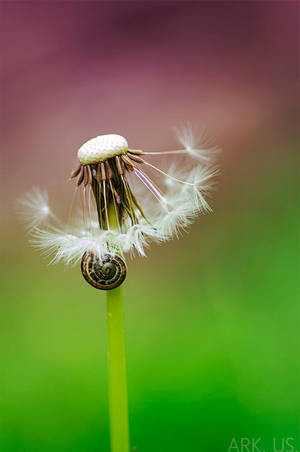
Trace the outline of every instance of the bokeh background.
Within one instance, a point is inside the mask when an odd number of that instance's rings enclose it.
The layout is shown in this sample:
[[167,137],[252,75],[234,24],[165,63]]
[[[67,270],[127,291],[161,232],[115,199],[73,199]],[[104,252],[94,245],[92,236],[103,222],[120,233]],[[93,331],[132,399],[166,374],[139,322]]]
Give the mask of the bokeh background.
[[48,266],[47,260],[30,248],[23,229],[16,219],[15,200],[36,184],[53,192],[67,179],[76,159],[76,150],[84,141],[101,133],[115,132],[125,136],[131,145],[149,150],[174,149],[177,144],[171,128],[187,122],[206,127],[223,149],[221,161],[222,173],[213,202],[215,213],[200,217],[187,235],[163,246],[152,246],[147,259],[128,260],[129,276],[124,284],[131,440],[138,452],[227,451],[233,438],[262,438],[258,445],[265,452],[273,451],[273,437],[280,451],[282,437],[300,451],[299,346],[299,298],[295,279],[299,270],[298,213],[297,128],[299,124],[296,81],[299,74],[299,3],[286,1],[136,2],[86,2],[1,1],[1,21],[1,249],[1,404],[0,450],[4,452],[109,452],[107,385],[105,295],[85,284],[78,267]]

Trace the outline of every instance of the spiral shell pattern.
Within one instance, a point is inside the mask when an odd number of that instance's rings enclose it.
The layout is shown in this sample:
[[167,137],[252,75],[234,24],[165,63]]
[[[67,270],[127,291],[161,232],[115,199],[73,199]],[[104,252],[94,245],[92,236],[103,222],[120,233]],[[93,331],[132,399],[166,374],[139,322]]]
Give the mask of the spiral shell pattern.
[[95,288],[105,290],[110,290],[115,288],[122,284],[126,277],[126,263],[121,257],[115,254],[106,254],[100,259],[95,253],[90,251],[84,254],[81,261],[81,271],[85,280]]

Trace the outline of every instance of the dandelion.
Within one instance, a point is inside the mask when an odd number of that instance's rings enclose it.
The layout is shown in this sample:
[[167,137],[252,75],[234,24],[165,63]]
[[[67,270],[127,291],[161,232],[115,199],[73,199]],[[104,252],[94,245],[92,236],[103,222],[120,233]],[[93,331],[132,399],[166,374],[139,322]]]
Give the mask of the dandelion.
[[[129,148],[126,140],[119,135],[113,134],[99,136],[88,141],[79,148],[78,155],[79,165],[72,173],[70,179],[75,181],[75,189],[70,208],[67,224],[49,222],[46,228],[39,225],[55,218],[50,207],[47,194],[35,190],[22,200],[22,217],[29,220],[32,244],[47,254],[51,255],[51,263],[62,261],[67,264],[74,264],[81,260],[84,255],[91,252],[102,258],[107,254],[119,254],[124,260],[124,254],[130,252],[145,256],[145,248],[151,239],[160,242],[168,240],[186,228],[199,213],[211,212],[206,196],[214,185],[214,177],[218,171],[213,164],[216,152],[213,148],[208,162],[209,150],[204,154],[202,149],[192,149],[193,140],[190,129],[183,131],[181,141],[187,147],[179,151],[148,152]],[[173,164],[167,172],[154,165],[147,157],[166,155],[172,157],[179,152],[192,159],[191,168],[182,169],[184,162]],[[159,187],[148,174],[149,169],[158,174],[162,180]],[[75,205],[77,201],[77,211],[74,215]],[[136,188],[137,182],[142,186]],[[110,289],[108,283],[105,288]]]
[[[126,265],[124,255],[137,253],[144,256],[150,240],[161,242],[168,240],[184,231],[199,213],[206,213],[212,211],[206,197],[214,185],[214,177],[219,173],[214,163],[217,155],[217,148],[204,149],[198,145],[192,128],[189,126],[176,132],[183,149],[154,152],[131,148],[124,137],[116,134],[101,135],[86,142],[79,148],[77,156],[79,162],[69,178],[74,184],[74,191],[66,223],[61,223],[53,213],[47,194],[36,189],[21,201],[21,216],[28,221],[33,245],[51,257],[51,263],[62,262],[69,264],[81,262],[81,270],[84,277],[94,288],[107,290],[108,335],[109,359],[110,423],[111,447],[113,452],[129,452],[129,443],[124,331],[122,295],[120,286],[126,277]],[[169,156],[173,162],[167,171],[160,166],[156,166],[151,158],[164,159]]]

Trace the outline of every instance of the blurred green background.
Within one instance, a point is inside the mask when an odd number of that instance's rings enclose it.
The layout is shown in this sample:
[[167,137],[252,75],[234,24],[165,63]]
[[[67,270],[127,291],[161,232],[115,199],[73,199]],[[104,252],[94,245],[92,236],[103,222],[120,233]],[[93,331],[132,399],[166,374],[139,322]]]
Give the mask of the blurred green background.
[[228,451],[233,438],[261,438],[258,447],[266,452],[274,451],[274,437],[278,450],[291,451],[287,443],[282,450],[281,437],[300,450],[299,347],[299,297],[297,279],[299,272],[297,125],[298,121],[295,82],[297,75],[297,2],[210,2],[144,2],[89,2],[53,3],[1,3],[4,36],[8,45],[3,83],[2,193],[1,328],[1,385],[0,450],[4,452],[109,452],[107,383],[105,294],[86,285],[78,267],[48,266],[47,261],[30,247],[24,232],[16,220],[14,199],[35,184],[53,189],[62,183],[72,168],[77,147],[86,139],[112,128],[137,143],[146,143],[150,150],[175,147],[168,129],[182,120],[205,121],[216,132],[218,143],[223,147],[222,172],[214,199],[214,214],[201,216],[186,235],[163,246],[152,245],[147,258],[128,260],[128,277],[124,285],[131,442],[139,452]]

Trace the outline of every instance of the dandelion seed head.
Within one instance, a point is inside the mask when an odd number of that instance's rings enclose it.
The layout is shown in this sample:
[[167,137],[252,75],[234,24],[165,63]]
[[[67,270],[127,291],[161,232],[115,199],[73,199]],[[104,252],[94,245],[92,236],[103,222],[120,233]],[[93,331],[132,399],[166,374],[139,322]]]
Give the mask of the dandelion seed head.
[[[179,139],[184,150],[164,151],[155,153],[131,149],[124,137],[114,134],[102,135],[87,141],[78,151],[79,166],[73,172],[70,179],[77,183],[70,208],[68,220],[63,223],[49,221],[56,219],[50,208],[47,193],[37,190],[25,196],[21,201],[23,215],[31,231],[31,243],[47,256],[51,256],[51,263],[62,262],[68,265],[78,263],[87,251],[101,257],[113,253],[145,256],[147,248],[152,240],[159,243],[178,236],[186,230],[198,214],[211,212],[211,208],[207,201],[206,196],[213,186],[217,170],[213,162],[215,157],[213,153],[199,149],[193,128],[190,126],[180,131]],[[163,159],[167,156],[170,167],[166,172],[155,166],[146,157],[155,154]],[[153,181],[148,173],[149,166],[158,176]]]
[[126,154],[128,150],[128,144],[125,138],[119,135],[115,134],[108,134],[104,135],[101,135],[89,140],[80,147],[77,154],[79,162],[84,165],[97,163],[102,162],[110,158],[114,157],[118,155]]

